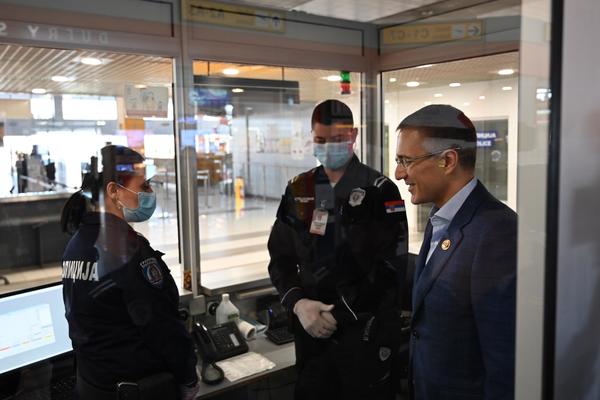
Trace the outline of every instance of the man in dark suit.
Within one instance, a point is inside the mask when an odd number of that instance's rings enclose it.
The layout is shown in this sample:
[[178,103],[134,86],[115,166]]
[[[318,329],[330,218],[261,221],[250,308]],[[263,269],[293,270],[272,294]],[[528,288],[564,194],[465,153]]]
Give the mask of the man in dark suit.
[[411,342],[411,382],[412,395],[415,400],[513,399],[514,394],[516,257],[517,216],[512,210],[492,196],[474,175],[476,156],[476,131],[471,121],[459,110],[448,105],[430,105],[417,111],[403,120],[398,127],[397,166],[395,177],[407,183],[413,204],[433,203],[422,246],[416,261],[412,301],[413,307]]

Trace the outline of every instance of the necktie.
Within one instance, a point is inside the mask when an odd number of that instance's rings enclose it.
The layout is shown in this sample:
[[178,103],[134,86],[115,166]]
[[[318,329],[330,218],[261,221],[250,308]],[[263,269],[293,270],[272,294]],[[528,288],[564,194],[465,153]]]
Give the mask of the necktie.
[[424,237],[417,261],[415,273],[416,278],[415,281],[416,282],[420,276],[425,266],[427,257],[429,250],[431,242],[433,229],[432,225],[430,221],[428,221],[426,228]]

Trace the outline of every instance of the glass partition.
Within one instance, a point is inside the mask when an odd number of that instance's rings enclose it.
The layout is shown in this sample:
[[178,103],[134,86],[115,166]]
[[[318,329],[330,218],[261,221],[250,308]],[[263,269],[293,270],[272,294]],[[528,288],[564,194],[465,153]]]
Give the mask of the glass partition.
[[[476,175],[494,196],[516,210],[517,141],[518,113],[518,76],[519,56],[517,52],[496,55],[443,63],[425,65],[383,73],[384,129],[388,136],[384,140],[387,144],[386,173],[393,177],[395,168],[394,160],[396,152],[396,128],[405,117],[424,106],[431,104],[449,104],[462,110],[473,122],[477,131],[477,154]],[[418,254],[428,217],[432,205],[417,205],[407,202],[407,213],[410,229],[410,253]],[[404,183],[397,182],[404,199],[411,198]]]
[[172,106],[172,59],[166,58],[82,50],[65,50],[0,44],[0,161],[0,255],[0,275],[10,284],[0,286],[1,291],[18,289],[60,279],[61,272],[60,259],[69,237],[61,232],[59,224],[62,206],[68,197],[81,186],[82,174],[90,170],[90,157],[100,157],[100,149],[108,143],[127,146],[145,155],[150,170],[154,171],[153,186],[158,198],[158,207],[152,218],[144,223],[134,224],[134,228],[148,238],[154,247],[166,253],[165,259],[170,267],[179,263],[174,145],[174,130]]
[[[201,277],[202,285],[208,293],[232,286],[268,283],[267,267],[269,260],[266,244],[287,180],[318,165],[312,151],[311,115],[314,106],[325,99],[337,99],[346,103],[353,112],[355,124],[362,132],[361,118],[360,73],[340,71],[307,69],[201,61],[195,61],[194,66],[194,103],[197,128],[196,142],[200,225]],[[355,150],[360,155],[360,139]]]

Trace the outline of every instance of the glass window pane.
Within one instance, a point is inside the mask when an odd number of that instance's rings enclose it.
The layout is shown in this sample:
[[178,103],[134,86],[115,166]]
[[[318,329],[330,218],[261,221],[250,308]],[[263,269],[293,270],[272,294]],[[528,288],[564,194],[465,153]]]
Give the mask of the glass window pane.
[[[92,156],[98,157],[101,166],[100,149],[108,144],[128,146],[146,157],[147,171],[153,171],[153,190],[157,193],[158,207],[150,220],[133,224],[134,229],[143,234],[156,249],[166,253],[163,258],[176,277],[180,275],[177,219],[172,92],[172,60],[167,58],[77,50],[66,50],[0,45],[0,54],[8,60],[20,54],[28,54],[32,67],[22,72],[16,70],[12,80],[5,84],[0,95],[0,125],[2,141],[0,146],[0,252],[4,255],[0,261],[0,274],[10,280],[10,285],[0,286],[0,291],[17,289],[60,279],[60,261],[69,237],[61,232],[59,221],[62,207],[68,197],[81,186],[83,174],[89,171]],[[42,61],[51,55],[58,60],[50,76]],[[23,87],[33,88],[46,94],[25,93]],[[91,57],[100,61],[92,65],[80,61]]]
[[[268,279],[267,268],[269,257],[266,244],[286,184],[293,177],[318,165],[312,150],[311,116],[313,107],[325,99],[340,99],[351,108],[356,126],[361,133],[360,73],[350,73],[350,93],[344,94],[339,71],[196,61],[194,70],[209,73],[195,76],[195,116],[197,123],[196,139],[200,225],[201,279],[203,287],[218,291],[225,287]],[[360,141],[356,142],[355,152],[360,155]]]
[[[475,174],[495,197],[516,209],[517,140],[518,118],[518,74],[519,57],[517,52],[430,65],[426,68],[416,67],[382,73],[383,85],[385,130],[388,134],[387,141],[387,173],[393,176],[396,166],[394,160],[396,153],[396,127],[407,116],[420,108],[430,104],[450,104],[462,110],[473,122],[477,131],[477,161]],[[431,205],[414,205],[407,201],[407,214],[411,228],[410,241],[410,252],[418,254],[427,222]],[[409,199],[410,195],[404,182],[397,182],[404,198]]]

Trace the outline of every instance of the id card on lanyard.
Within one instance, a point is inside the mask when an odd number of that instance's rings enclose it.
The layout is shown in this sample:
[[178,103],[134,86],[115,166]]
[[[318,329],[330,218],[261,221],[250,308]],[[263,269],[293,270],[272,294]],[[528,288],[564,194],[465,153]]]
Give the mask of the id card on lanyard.
[[322,208],[316,208],[313,212],[313,214],[310,229],[310,233],[322,236],[325,236],[327,224],[329,213],[326,209]]

